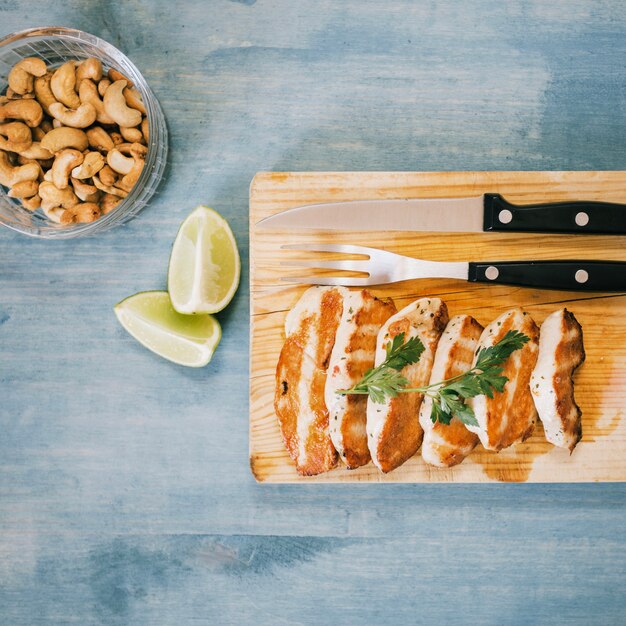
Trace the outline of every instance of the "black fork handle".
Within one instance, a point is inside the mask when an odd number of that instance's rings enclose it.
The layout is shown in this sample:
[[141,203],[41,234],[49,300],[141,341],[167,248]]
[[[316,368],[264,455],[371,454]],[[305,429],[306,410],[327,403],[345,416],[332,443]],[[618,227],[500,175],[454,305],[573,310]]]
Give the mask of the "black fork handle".
[[517,285],[536,288],[577,291],[626,292],[626,262],[616,261],[568,260],[565,261],[552,260],[542,261],[469,262],[468,280],[474,282]]

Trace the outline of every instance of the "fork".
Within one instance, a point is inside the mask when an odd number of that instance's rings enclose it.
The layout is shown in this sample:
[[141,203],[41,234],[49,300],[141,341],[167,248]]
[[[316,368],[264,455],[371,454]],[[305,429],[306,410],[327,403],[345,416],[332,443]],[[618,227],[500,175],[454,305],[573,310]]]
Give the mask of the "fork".
[[362,287],[423,278],[450,278],[485,283],[516,285],[557,290],[626,292],[626,261],[563,260],[476,262],[438,262],[418,259],[371,247],[343,244],[317,244],[282,245],[280,249],[305,252],[326,252],[366,256],[366,259],[332,260],[296,260],[282,261],[280,266],[288,266],[367,273],[367,277],[338,276],[317,276],[281,277],[283,281],[302,284],[335,285]]

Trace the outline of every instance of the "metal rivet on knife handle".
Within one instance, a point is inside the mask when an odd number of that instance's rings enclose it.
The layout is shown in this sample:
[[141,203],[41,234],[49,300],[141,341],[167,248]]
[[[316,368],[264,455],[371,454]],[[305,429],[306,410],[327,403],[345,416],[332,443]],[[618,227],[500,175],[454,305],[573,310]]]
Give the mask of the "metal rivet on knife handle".
[[502,209],[504,210],[501,210],[498,216],[500,222],[504,224],[507,224],[511,222],[513,218],[513,215],[511,211],[507,209]]
[[497,267],[493,266],[489,266],[485,271],[485,275],[487,279],[491,280],[495,280],[497,279],[499,275],[499,271]]
[[587,213],[583,212],[579,212],[575,217],[575,221],[578,226],[582,227],[586,226],[589,222],[589,216]]
[[575,280],[579,283],[585,283],[589,280],[589,275],[587,271],[583,269],[579,269],[575,274]]

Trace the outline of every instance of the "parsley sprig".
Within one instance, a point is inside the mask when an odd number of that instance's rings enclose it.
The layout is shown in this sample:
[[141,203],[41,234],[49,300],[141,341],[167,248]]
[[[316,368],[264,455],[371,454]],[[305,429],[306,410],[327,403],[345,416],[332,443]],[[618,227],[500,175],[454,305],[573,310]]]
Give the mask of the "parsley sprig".
[[425,349],[419,337],[410,338],[405,344],[404,339],[406,333],[400,333],[385,345],[386,355],[385,361],[378,366],[367,371],[362,379],[349,390],[339,390],[338,394],[367,394],[375,403],[383,403],[387,397],[394,397],[403,392],[410,382],[399,372],[406,366],[417,362]]
[[368,395],[373,402],[380,403],[401,393],[421,393],[432,400],[431,419],[433,423],[440,422],[448,425],[454,416],[467,425],[478,425],[472,408],[465,403],[466,399],[482,395],[493,398],[494,393],[503,391],[508,378],[502,375],[505,361],[516,351],[521,348],[529,341],[529,337],[517,331],[508,331],[502,339],[494,345],[481,349],[477,355],[475,365],[467,371],[454,377],[422,387],[409,387],[409,381],[401,374],[401,370],[406,366],[417,362],[424,350],[424,346],[417,336],[404,343],[405,333],[398,334],[385,346],[386,354],[385,361],[378,366],[367,371],[362,380],[348,390],[340,390],[336,393],[344,395]]

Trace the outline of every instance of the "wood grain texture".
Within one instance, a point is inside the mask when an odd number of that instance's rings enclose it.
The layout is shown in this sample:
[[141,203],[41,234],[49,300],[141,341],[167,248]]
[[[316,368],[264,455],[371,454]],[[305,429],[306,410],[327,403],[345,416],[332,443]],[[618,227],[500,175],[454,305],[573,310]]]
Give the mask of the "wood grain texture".
[[626,202],[626,172],[557,172],[267,173],[255,176],[250,195],[251,383],[250,412],[250,464],[258,481],[287,482],[477,482],[494,481],[529,482],[626,481],[626,419],[622,419],[626,381],[626,294],[577,293],[469,283],[456,280],[427,279],[373,287],[375,295],[393,298],[399,309],[420,297],[440,297],[447,302],[451,315],[469,313],[485,326],[511,306],[523,307],[539,324],[553,310],[566,306],[583,325],[587,360],[576,376],[576,398],[583,412],[583,439],[572,454],[548,443],[539,424],[531,439],[495,454],[478,447],[464,463],[448,469],[433,468],[423,462],[419,453],[395,471],[383,475],[372,463],[353,471],[341,466],[320,476],[300,478],[283,445],[273,407],[275,368],[284,338],[283,326],[286,314],[307,287],[281,284],[281,276],[302,275],[302,269],[281,267],[280,263],[303,253],[280,251],[281,243],[339,242],[365,245],[435,261],[584,258],[626,260],[623,237],[481,233],[337,232],[256,229],[255,224],[265,217],[294,206],[331,201],[388,198],[472,197],[487,192],[499,193],[516,204],[582,199]]
[[[100,2],[79,0],[40,3],[0,0],[0,34],[47,23],[77,27],[105,38],[127,54],[145,76],[163,107],[171,135],[166,178],[144,213],[124,227],[89,240],[48,243],[30,240],[0,228],[0,622],[16,626],[60,624],[127,626],[186,624],[419,624],[624,625],[626,484],[520,484],[256,485],[248,465],[248,189],[256,171],[369,170],[622,170],[626,161],[626,11],[622,0],[547,2],[543,0],[384,0],[213,0]],[[242,283],[233,303],[219,315],[224,337],[209,367],[196,371],[179,368],[147,352],[117,325],[111,306],[139,290],[164,288],[168,255],[180,221],[200,202],[213,207],[230,220],[242,254]]]

